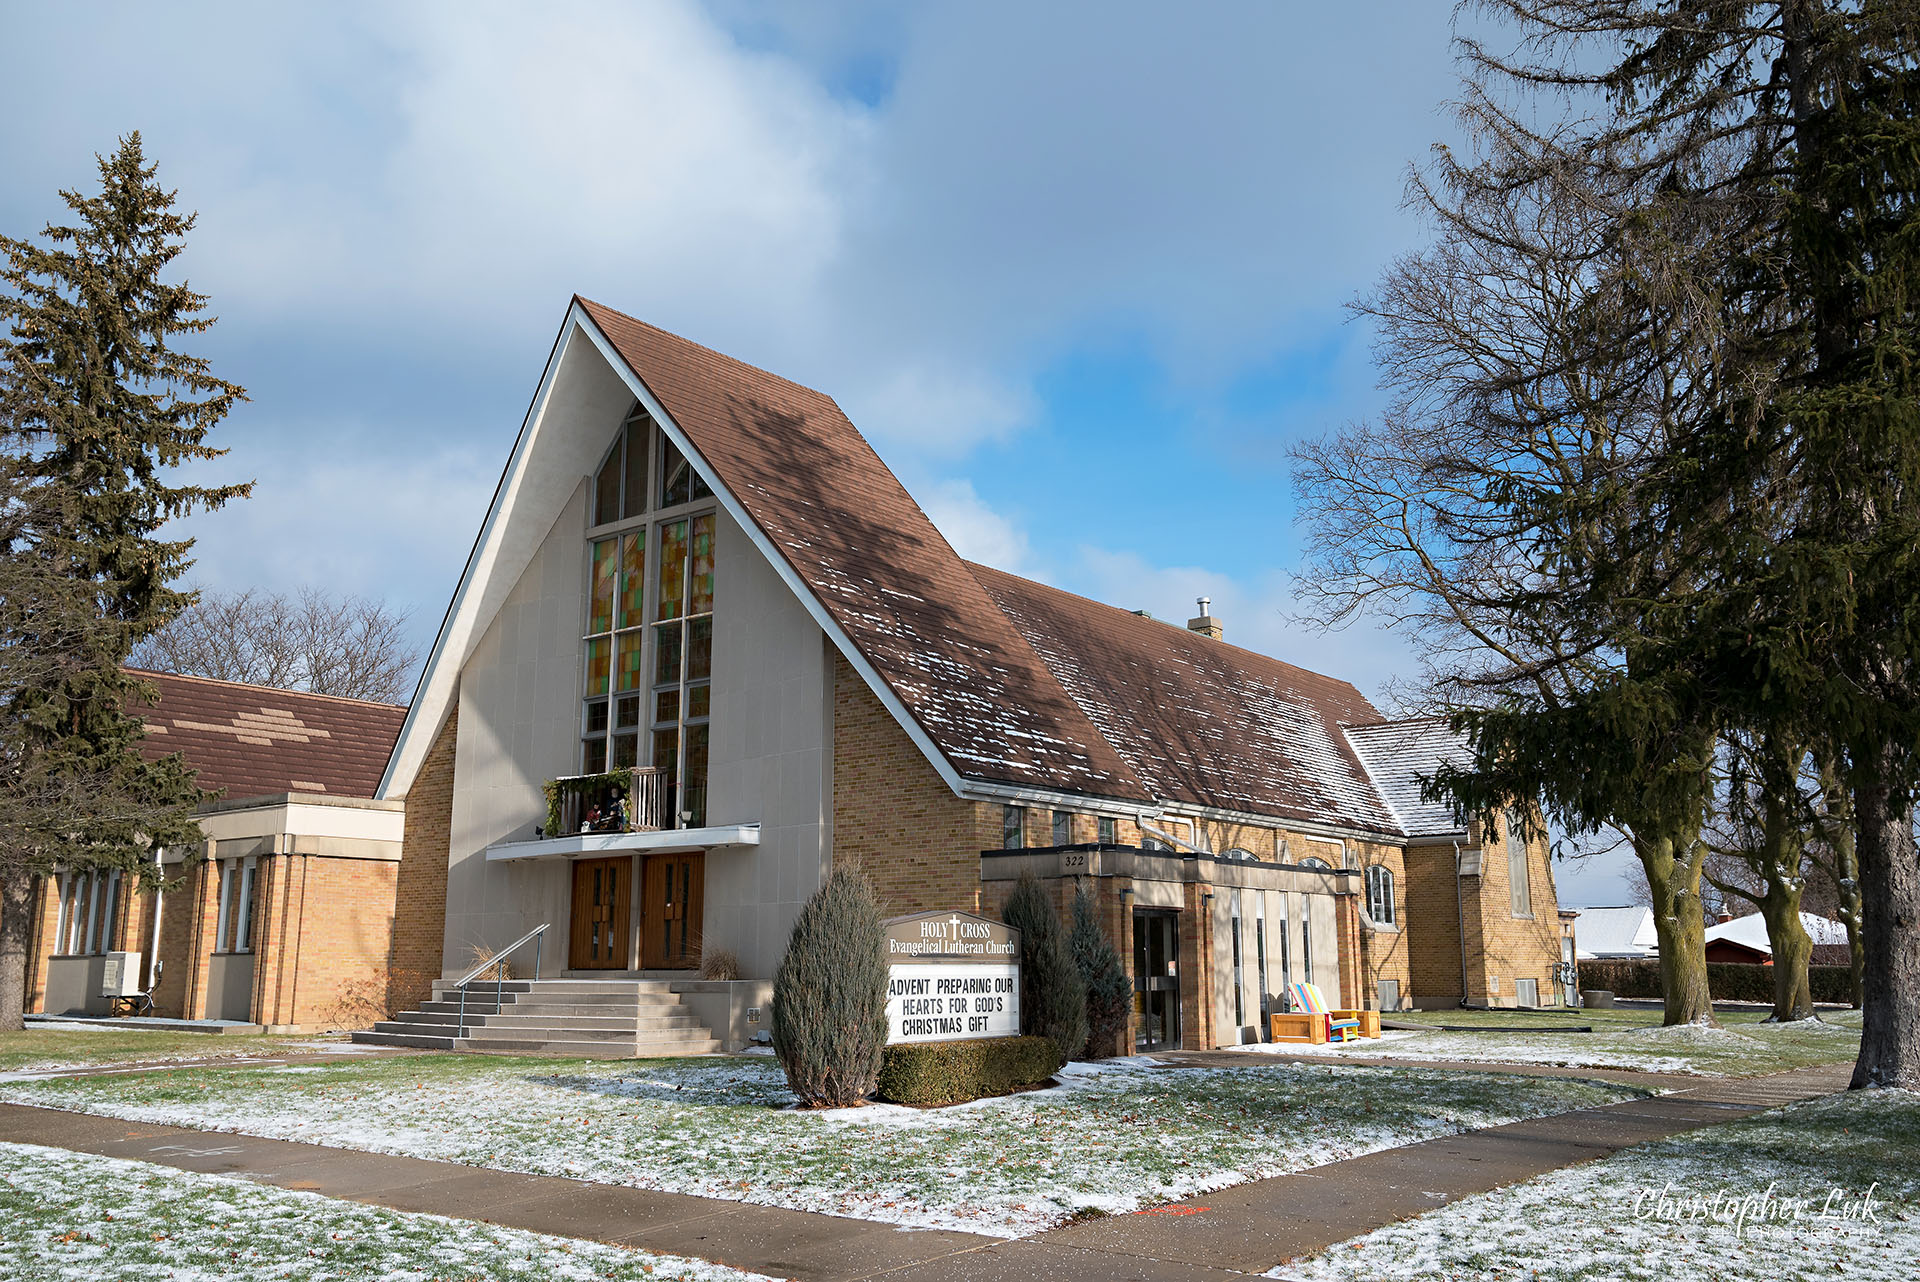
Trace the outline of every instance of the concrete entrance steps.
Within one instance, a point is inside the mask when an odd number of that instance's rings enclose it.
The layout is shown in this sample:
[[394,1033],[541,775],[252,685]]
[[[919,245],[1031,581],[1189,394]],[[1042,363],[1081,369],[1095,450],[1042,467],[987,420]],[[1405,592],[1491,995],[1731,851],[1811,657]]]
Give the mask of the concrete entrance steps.
[[460,991],[449,982],[435,981],[432,998],[416,1009],[352,1035],[356,1043],[429,1049],[475,1051],[531,1051],[601,1058],[695,1055],[717,1051],[720,1044],[663,980],[556,979],[552,980],[508,980],[497,987],[491,980],[467,985],[463,1036]]

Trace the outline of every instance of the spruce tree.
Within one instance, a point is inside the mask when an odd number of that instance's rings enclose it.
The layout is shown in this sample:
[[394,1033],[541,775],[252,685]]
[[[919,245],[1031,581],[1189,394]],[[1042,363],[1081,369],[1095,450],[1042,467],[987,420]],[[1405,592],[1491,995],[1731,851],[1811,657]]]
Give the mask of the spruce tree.
[[1074,960],[1057,912],[1039,881],[1029,872],[1021,875],[1001,914],[1006,923],[1021,931],[1021,1017],[1023,1032],[1052,1039],[1062,1065],[1083,1053],[1088,1036],[1086,987]]
[[773,1048],[786,1073],[789,1086],[805,1105],[822,1107],[858,1105],[873,1092],[878,1080],[887,1036],[886,989],[888,978],[883,921],[868,880],[856,870],[840,865],[801,910],[774,981],[771,1014]]
[[128,652],[191,603],[191,595],[171,586],[189,566],[191,541],[157,537],[166,521],[246,495],[250,485],[174,485],[164,479],[169,468],[222,456],[206,435],[245,393],[175,344],[212,326],[204,295],[163,279],[195,218],[174,211],[175,193],[159,187],[135,132],[98,163],[101,187],[96,195],[61,192],[74,221],[45,227],[40,243],[1,236],[0,423],[16,515],[0,553],[10,562],[8,577],[36,585],[47,610],[9,612],[7,642],[38,652],[83,614],[85,624],[52,680],[7,682],[0,695],[6,742],[0,823],[0,1031],[21,1027],[22,977],[35,881],[58,867],[118,867],[148,876],[154,848],[199,839],[191,811],[204,796],[178,756],[149,763],[136,750],[142,724],[130,705],[153,695],[121,670]]
[[1132,984],[1115,948],[1099,925],[1096,897],[1084,883],[1077,888],[1072,908],[1072,922],[1069,935],[1070,951],[1084,983],[1089,1031],[1086,1046],[1086,1058],[1099,1059],[1111,1056],[1126,1025],[1133,994]]

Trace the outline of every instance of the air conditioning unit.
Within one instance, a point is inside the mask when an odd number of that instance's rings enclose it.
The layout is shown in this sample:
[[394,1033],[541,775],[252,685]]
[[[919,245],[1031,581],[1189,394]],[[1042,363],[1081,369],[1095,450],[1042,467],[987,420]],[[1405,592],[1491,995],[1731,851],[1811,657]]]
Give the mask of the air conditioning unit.
[[1477,848],[1458,852],[1458,872],[1460,876],[1478,876],[1482,874],[1483,866],[1483,851]]
[[101,985],[99,996],[110,998],[122,998],[136,996],[141,993],[140,982],[142,954],[138,952],[113,952],[105,954]]

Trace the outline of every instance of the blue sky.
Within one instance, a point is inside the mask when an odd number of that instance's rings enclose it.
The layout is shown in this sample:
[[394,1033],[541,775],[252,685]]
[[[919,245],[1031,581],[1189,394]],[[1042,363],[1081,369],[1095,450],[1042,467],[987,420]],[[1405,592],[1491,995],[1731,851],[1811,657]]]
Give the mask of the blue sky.
[[[1205,593],[1234,641],[1355,681],[1367,694],[1408,664],[1406,640],[1366,626],[1326,635],[1294,615],[1290,574],[1298,554],[1286,445],[1368,415],[1378,404],[1365,330],[1344,307],[1424,233],[1399,202],[1407,170],[1454,133],[1442,104],[1455,89],[1451,6],[1432,0],[1337,5],[658,3],[616,5],[14,6],[9,44],[37,51],[0,82],[0,229],[26,235],[60,214],[55,190],[93,183],[91,156],[134,127],[200,223],[182,262],[223,319],[201,348],[253,396],[220,430],[233,453],[217,473],[258,478],[254,500],[192,523],[207,586],[319,586],[380,596],[411,611],[423,645],[444,608],[569,296],[576,291],[835,395],[962,553],[1113,603],[1182,619]],[[1562,871],[1565,902],[1622,902],[1609,867]]]

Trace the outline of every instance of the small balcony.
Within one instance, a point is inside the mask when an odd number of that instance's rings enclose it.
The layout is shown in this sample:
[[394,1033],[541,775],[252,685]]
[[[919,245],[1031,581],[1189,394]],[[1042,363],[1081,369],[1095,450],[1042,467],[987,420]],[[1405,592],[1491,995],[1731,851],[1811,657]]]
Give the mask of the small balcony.
[[555,778],[545,786],[548,804],[547,821],[540,835],[548,839],[590,833],[618,833],[659,831],[674,828],[671,791],[666,774],[652,767],[631,767],[598,774]]

